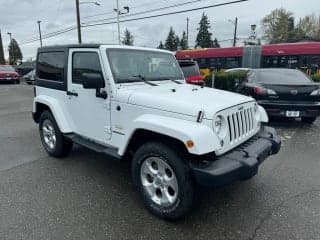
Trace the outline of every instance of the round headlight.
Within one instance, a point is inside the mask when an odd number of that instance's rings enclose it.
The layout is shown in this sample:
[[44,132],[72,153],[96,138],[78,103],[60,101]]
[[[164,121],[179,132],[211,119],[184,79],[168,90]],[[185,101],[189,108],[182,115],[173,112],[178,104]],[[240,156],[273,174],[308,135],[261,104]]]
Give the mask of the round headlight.
[[221,130],[222,124],[222,116],[218,115],[220,116],[217,116],[214,122],[214,129],[217,134],[219,134]]

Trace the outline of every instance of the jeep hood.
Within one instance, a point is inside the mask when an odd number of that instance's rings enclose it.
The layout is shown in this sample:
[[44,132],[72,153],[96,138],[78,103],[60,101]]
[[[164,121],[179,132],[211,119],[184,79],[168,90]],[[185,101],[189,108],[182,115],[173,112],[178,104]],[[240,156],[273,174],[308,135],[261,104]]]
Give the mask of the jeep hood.
[[228,108],[247,102],[254,101],[254,99],[235,93],[209,88],[201,88],[201,87],[188,84],[180,84],[180,85],[170,82],[169,84],[161,83],[157,86],[153,86],[141,85],[121,87],[118,92],[121,99],[130,104],[176,113],[192,116],[197,116],[200,110],[205,112],[205,118],[212,119],[215,113]]

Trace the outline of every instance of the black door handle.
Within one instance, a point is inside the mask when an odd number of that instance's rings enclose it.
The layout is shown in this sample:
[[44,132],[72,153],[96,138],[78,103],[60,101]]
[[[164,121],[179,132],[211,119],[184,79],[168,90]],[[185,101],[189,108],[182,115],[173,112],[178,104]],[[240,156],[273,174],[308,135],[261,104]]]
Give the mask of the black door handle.
[[78,97],[78,93],[69,91],[67,91],[67,95],[71,96],[75,96]]

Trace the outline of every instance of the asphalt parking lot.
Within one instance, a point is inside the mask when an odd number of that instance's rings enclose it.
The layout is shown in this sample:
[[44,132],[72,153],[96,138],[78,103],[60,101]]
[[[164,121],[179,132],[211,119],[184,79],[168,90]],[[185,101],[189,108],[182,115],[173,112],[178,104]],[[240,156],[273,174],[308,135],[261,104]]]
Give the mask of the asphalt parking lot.
[[193,239],[320,239],[320,120],[311,126],[295,121],[270,124],[277,128],[283,140],[283,148],[279,154],[270,158],[261,166],[259,174],[250,181],[240,182],[218,189],[201,188],[198,192],[198,202],[192,214],[185,220],[173,223],[159,220],[145,210],[131,182],[129,169],[124,165],[107,157],[80,147],[75,147],[67,159],[59,160],[48,157],[41,145],[37,129],[31,118],[32,86],[22,85],[0,85],[0,239],[7,239]]

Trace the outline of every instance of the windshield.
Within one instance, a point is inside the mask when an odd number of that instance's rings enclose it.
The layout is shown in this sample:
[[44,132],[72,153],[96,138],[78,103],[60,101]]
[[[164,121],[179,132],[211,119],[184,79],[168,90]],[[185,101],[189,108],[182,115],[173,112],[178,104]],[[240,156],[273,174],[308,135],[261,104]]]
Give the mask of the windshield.
[[270,70],[265,70],[257,71],[256,81],[259,82],[263,83],[278,84],[286,84],[295,83],[293,84],[299,83],[297,84],[304,83],[308,83],[312,82],[304,73],[298,70],[286,69],[282,69],[276,70],[268,69]]
[[15,70],[12,66],[6,65],[0,65],[0,71],[15,71]]
[[149,51],[125,49],[108,49],[107,53],[111,67],[112,72],[116,83],[136,82],[143,81],[175,80],[179,80],[184,79],[181,72],[180,68],[174,56],[168,53],[165,53],[153,51]]

